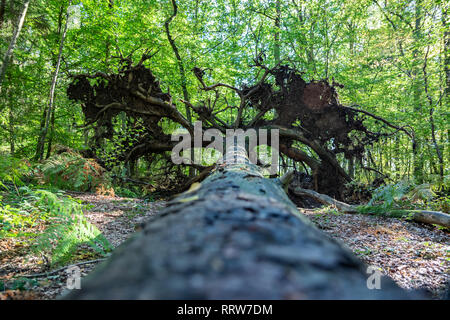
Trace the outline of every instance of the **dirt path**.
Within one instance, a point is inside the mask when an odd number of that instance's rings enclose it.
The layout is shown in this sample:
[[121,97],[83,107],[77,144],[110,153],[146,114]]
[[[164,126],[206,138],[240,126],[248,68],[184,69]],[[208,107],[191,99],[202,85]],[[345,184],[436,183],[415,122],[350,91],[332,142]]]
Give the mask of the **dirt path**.
[[[320,229],[347,245],[352,251],[368,264],[375,266],[395,280],[399,285],[407,289],[424,288],[428,290],[433,298],[442,298],[449,280],[450,264],[450,234],[431,226],[402,220],[362,215],[324,213],[298,208],[301,212],[308,216]],[[166,204],[162,201],[148,202],[137,199],[101,196],[93,194],[77,194],[71,195],[89,205],[85,213],[89,221],[97,226],[115,248],[131,236],[151,215],[155,214]],[[31,290],[23,291],[16,290],[0,294],[0,299],[54,299],[65,289],[67,280],[66,269],[47,276],[35,278],[27,283]],[[0,246],[14,247],[14,254],[10,254],[7,259],[0,259],[0,276],[7,275],[8,278],[19,275],[29,275],[43,272],[42,265],[38,263],[38,258],[32,256],[27,248],[18,243],[7,243],[2,240]],[[86,275],[100,262],[80,265],[82,276]]]

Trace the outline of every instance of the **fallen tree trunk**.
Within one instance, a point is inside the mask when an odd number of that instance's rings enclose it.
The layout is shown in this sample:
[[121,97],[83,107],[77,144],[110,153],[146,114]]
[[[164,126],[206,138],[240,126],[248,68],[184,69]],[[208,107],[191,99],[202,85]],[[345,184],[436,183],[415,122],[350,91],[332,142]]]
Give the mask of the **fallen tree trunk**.
[[390,212],[394,215],[399,215],[413,220],[419,222],[438,225],[450,228],[450,215],[442,212],[423,210],[393,210]]
[[[419,222],[438,225],[450,228],[450,215],[442,212],[423,210],[390,210],[388,215],[386,216],[403,217]],[[333,206],[340,211],[347,213],[358,213],[358,206],[346,204],[346,203],[336,200],[326,195],[318,193],[312,190],[297,187],[290,190],[292,192],[296,195],[301,196],[307,196],[312,198],[319,202],[324,204]]]
[[[380,280],[380,289],[369,289],[370,276],[367,272],[367,267],[348,250],[316,228],[309,220],[300,213],[284,192],[280,180],[264,178],[258,167],[248,162],[239,150],[227,153],[225,162],[217,166],[214,172],[201,183],[196,183],[188,190],[168,203],[167,208],[151,218],[142,231],[120,247],[86,279],[81,280],[81,290],[73,290],[65,299],[403,299],[413,297],[401,289],[389,278],[382,276]],[[245,163],[233,163],[233,159],[243,159]]]

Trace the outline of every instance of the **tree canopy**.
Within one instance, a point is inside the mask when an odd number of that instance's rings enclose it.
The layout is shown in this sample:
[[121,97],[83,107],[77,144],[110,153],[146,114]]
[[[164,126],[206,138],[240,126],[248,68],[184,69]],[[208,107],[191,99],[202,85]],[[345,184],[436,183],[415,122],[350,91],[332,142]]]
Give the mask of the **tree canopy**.
[[[102,199],[110,208],[131,211],[121,225],[127,235],[135,231],[130,225],[137,214],[147,218],[164,201],[182,192],[169,204],[167,212],[191,212],[208,222],[221,220],[212,212],[234,211],[237,225],[252,212],[283,221],[270,199],[292,206],[311,209],[325,203],[323,222],[315,213],[303,212],[339,234],[334,225],[348,226],[347,240],[358,245],[354,251],[365,254],[369,248],[382,247],[385,266],[389,266],[390,245],[398,247],[397,226],[389,225],[393,220],[377,220],[380,215],[435,225],[408,239],[421,243],[403,252],[411,262],[411,251],[421,254],[422,264],[435,263],[430,269],[438,287],[445,287],[447,257],[450,198],[449,150],[450,54],[449,1],[442,0],[109,0],[0,0],[0,247],[1,275],[8,279],[0,290],[18,285],[8,272],[23,273],[10,262],[19,258],[23,243],[34,248],[33,259],[45,269],[79,260],[91,265],[106,257],[120,241],[87,213],[91,208],[80,205],[80,201],[99,203],[89,197],[127,197],[131,200]],[[264,139],[259,137],[255,165],[228,168],[218,152],[207,149],[212,138],[186,150],[180,155],[202,161],[174,163],[175,135],[195,137],[198,121],[203,123],[199,133],[213,132],[223,135],[229,130],[276,130]],[[373,232],[397,235],[391,242],[380,238],[375,244],[361,219],[377,225],[381,221],[393,230]],[[355,218],[325,215],[338,212],[369,214]],[[273,224],[274,241],[283,234]],[[168,252],[162,245],[154,251],[163,256]],[[259,196],[241,199],[245,192]],[[235,228],[223,229],[225,238]],[[180,220],[176,223],[182,229],[187,225]],[[231,197],[222,196],[228,187]],[[123,207],[115,201],[129,201]],[[2,250],[18,243],[14,250]],[[171,234],[170,227],[160,234]],[[276,162],[275,172],[268,170]],[[192,232],[183,230],[188,239]],[[253,232],[252,219],[248,231]]]
[[[49,157],[52,146],[60,144],[77,149],[87,149],[95,130],[89,128],[78,104],[68,98],[66,91],[69,83],[79,74],[110,73],[118,71],[126,60],[137,64],[145,53],[152,57],[142,62],[159,80],[163,92],[169,93],[179,112],[191,122],[201,118],[179,101],[183,100],[197,106],[206,101],[213,103],[215,91],[203,91],[194,71],[200,67],[208,84],[225,83],[238,88],[253,85],[262,75],[261,69],[254,67],[256,60],[261,59],[267,67],[272,68],[279,64],[298,70],[307,82],[325,79],[336,88],[342,105],[364,110],[389,120],[392,124],[409,130],[414,139],[406,134],[384,134],[362,158],[340,155],[336,158],[351,176],[368,183],[382,173],[395,180],[414,177],[418,182],[448,183],[446,164],[448,157],[448,92],[449,77],[447,3],[443,1],[332,1],[326,0],[304,1],[179,1],[37,1],[31,2],[5,74],[1,89],[2,114],[0,127],[3,149],[18,157]],[[0,19],[2,38],[0,46],[6,52],[23,10],[23,2],[3,0]],[[220,89],[220,104],[230,108],[219,117],[223,122],[238,114],[239,97],[233,91]],[[121,118],[122,124],[115,124],[115,134],[131,129],[126,115]],[[369,131],[379,132],[383,123],[373,119],[367,119]],[[312,158],[318,158],[317,152],[304,145],[298,145],[299,151]],[[162,127],[168,134],[176,127],[166,122]],[[52,95],[52,79],[56,80]],[[105,146],[104,153],[113,147]]]

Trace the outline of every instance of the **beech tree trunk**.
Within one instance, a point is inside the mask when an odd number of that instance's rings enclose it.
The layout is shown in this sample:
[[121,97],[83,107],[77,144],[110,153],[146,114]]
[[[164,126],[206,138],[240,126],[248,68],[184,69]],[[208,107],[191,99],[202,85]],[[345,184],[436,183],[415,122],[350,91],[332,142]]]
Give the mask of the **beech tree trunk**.
[[62,53],[67,32],[69,19],[69,8],[71,5],[72,1],[70,0],[67,8],[66,19],[64,29],[62,33],[57,60],[54,73],[52,79],[51,88],[50,86],[49,102],[47,111],[45,114],[45,119],[43,127],[38,141],[35,159],[38,160],[43,160],[45,142],[47,135],[50,122],[54,109],[54,98],[57,81],[62,57]]
[[153,216],[143,229],[119,248],[87,278],[81,280],[81,289],[73,291],[63,297],[67,299],[401,299],[414,297],[401,289],[388,277],[380,277],[380,289],[369,289],[371,282],[366,266],[349,251],[314,227],[312,223],[299,212],[283,190],[281,180],[264,178],[259,168],[249,162],[242,149],[235,147],[227,151],[225,161],[216,168],[214,172],[201,183],[194,183],[190,189],[170,201],[165,209]]

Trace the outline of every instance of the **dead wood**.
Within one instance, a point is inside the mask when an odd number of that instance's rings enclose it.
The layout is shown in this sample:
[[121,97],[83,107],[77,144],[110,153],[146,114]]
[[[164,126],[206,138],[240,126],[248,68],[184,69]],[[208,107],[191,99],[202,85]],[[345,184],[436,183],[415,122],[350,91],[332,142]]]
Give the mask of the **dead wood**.
[[[446,213],[436,211],[422,210],[390,210],[387,214],[387,216],[403,217],[419,222],[438,225],[445,227],[450,228],[450,215]],[[347,213],[359,213],[358,206],[345,203],[332,198],[330,196],[318,193],[312,190],[304,189],[299,187],[295,187],[290,189],[290,191],[299,196],[307,196],[312,198],[326,205],[330,205],[334,207],[338,210]]]
[[[199,81],[201,90],[212,94],[210,98],[195,105],[185,98],[181,103],[201,120],[204,130],[211,128],[217,129],[222,133],[231,128],[276,129],[280,130],[280,151],[286,156],[309,166],[313,172],[315,190],[340,200],[340,191],[345,183],[352,180],[337,159],[338,154],[343,154],[346,159],[362,159],[365,155],[365,150],[383,136],[392,133],[380,132],[372,132],[364,126],[365,116],[380,122],[388,128],[402,131],[411,136],[409,131],[386,120],[363,110],[344,106],[340,104],[335,86],[342,86],[334,83],[330,85],[326,80],[306,82],[299,71],[285,65],[277,65],[271,69],[263,65],[261,59],[256,59],[255,66],[263,71],[261,76],[253,81],[253,85],[245,85],[240,88],[220,82],[208,84],[204,77],[205,71],[197,67],[192,70]],[[106,140],[116,144],[119,139],[113,125],[119,117],[125,115],[133,136],[116,148],[116,154],[99,156],[119,162],[133,162],[140,158],[158,153],[162,154],[172,149],[174,144],[161,127],[162,120],[177,123],[192,135],[193,131],[191,123],[179,111],[170,94],[162,91],[159,82],[150,70],[143,63],[152,55],[145,55],[135,66],[129,57],[120,59],[118,73],[105,74],[100,73],[75,75],[67,91],[69,98],[81,103],[87,124],[94,126],[95,134],[91,143],[92,149],[101,150]],[[222,94],[224,90],[230,90],[241,101],[235,106],[230,105]],[[225,112],[235,109],[235,116],[231,118]],[[310,150],[309,154],[302,149],[299,144]],[[275,116],[269,117],[269,111]]]

